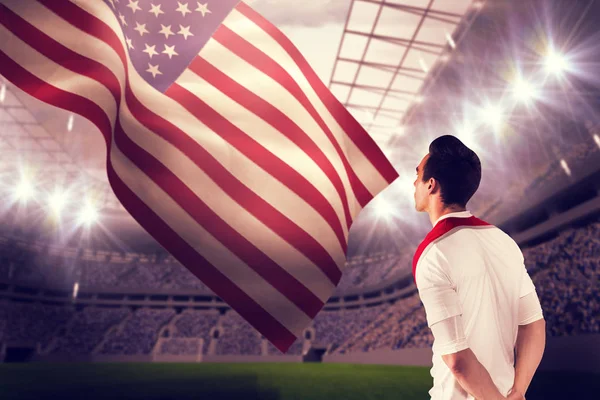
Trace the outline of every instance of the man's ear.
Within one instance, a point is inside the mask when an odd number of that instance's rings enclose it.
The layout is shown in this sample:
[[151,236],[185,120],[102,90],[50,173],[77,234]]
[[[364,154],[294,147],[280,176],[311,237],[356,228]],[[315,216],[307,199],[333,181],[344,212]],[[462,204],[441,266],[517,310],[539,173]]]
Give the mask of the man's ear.
[[428,189],[432,194],[436,192],[438,188],[439,185],[438,185],[436,180],[434,178],[430,178],[428,182]]

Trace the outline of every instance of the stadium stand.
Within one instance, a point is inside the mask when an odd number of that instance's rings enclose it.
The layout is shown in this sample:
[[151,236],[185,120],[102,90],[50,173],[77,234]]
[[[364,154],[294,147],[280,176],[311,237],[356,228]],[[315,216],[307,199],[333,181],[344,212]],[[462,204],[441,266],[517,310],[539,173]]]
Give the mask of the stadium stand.
[[253,327],[234,311],[228,311],[220,322],[220,326],[222,333],[217,343],[216,352],[219,355],[261,355],[261,337]]
[[116,329],[112,330],[107,336],[99,351],[100,354],[120,354],[124,355],[149,354],[157,340],[159,329],[171,320],[175,314],[175,309],[149,309],[143,308],[134,312],[124,323]]
[[[131,307],[117,306],[112,308],[95,306],[56,305],[0,300],[0,344],[23,343],[35,343],[43,354],[83,355],[88,354],[107,354],[116,355],[149,354],[154,347],[161,332],[170,339],[161,343],[160,354],[197,354],[199,341],[186,339],[203,338],[202,354],[207,354],[212,338],[211,331],[216,326],[221,333],[216,343],[216,355],[235,354],[258,355],[263,354],[262,340],[255,330],[237,314],[230,311],[221,316],[216,304],[208,310],[145,307],[133,311]],[[536,286],[546,316],[548,335],[555,336],[600,333],[600,222],[596,219],[583,226],[565,229],[552,239],[523,250],[526,266]],[[338,310],[322,310],[312,322],[316,334],[312,344],[328,346],[330,352],[338,353],[361,352],[385,348],[430,347],[433,339],[425,320],[425,314],[415,290],[406,297],[397,300],[392,304],[384,301],[374,306],[345,309],[343,302],[332,303]],[[36,274],[28,271],[12,275],[16,265],[28,259],[24,250],[14,249],[2,253],[2,277],[16,279],[20,283]],[[135,281],[122,276],[128,273],[134,277],[144,264],[133,265],[129,263],[127,268],[107,268],[104,274],[87,275],[94,283],[112,284],[121,278],[131,286]],[[388,270],[403,257],[378,256],[357,258],[350,267],[371,273],[373,266],[387,265]],[[144,284],[153,285],[161,277],[157,268],[146,273],[147,279]],[[302,354],[303,339],[299,338],[287,354]],[[276,355],[281,353],[268,342],[266,349],[268,355]],[[166,270],[166,275],[175,276],[174,267]]]

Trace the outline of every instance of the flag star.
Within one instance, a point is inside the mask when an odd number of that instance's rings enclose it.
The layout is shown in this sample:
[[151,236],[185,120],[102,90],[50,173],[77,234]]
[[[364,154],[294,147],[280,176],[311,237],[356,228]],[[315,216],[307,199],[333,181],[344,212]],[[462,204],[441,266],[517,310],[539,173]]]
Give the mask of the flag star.
[[166,54],[170,57],[168,58],[171,59],[173,55],[178,55],[178,54],[174,49],[175,45],[171,46],[167,46],[165,43],[165,50],[162,51],[162,54]]
[[156,65],[154,66],[149,63],[149,68],[145,71],[151,73],[153,76],[153,78],[156,78],[156,75],[162,75],[162,72],[159,71],[159,65]]
[[178,25],[180,26],[180,31],[177,33],[184,36],[185,40],[187,40],[188,36],[194,36],[190,31],[190,26],[184,27],[182,25]]
[[191,12],[188,8],[188,3],[183,4],[179,2],[178,3],[179,7],[175,10],[178,12],[181,12],[183,17],[185,17],[186,13],[191,13]]
[[198,2],[197,1],[198,7],[195,11],[201,12],[203,17],[204,17],[206,13],[211,13],[211,12],[208,8],[208,3],[202,4]]
[[127,26],[127,24],[124,16],[120,13],[119,12],[119,17],[121,21],[124,26]]
[[161,5],[155,6],[155,5],[151,3],[151,10],[148,12],[153,13],[157,18],[160,14],[164,14],[164,13],[161,9]]
[[135,14],[136,11],[141,9],[138,5],[139,1],[137,1],[129,0],[129,4],[125,7],[127,7],[131,8],[133,13]]
[[175,35],[171,30],[171,25],[167,26],[161,25],[162,28],[159,33],[162,34],[164,34],[166,39],[168,39],[169,35]]
[[126,41],[129,49],[134,49],[134,46],[132,44],[132,40],[126,36]]
[[147,31],[146,28],[146,24],[140,24],[136,22],[136,28],[133,29],[137,31],[140,33],[140,36],[143,36],[144,33],[149,33],[148,29]]
[[113,8],[114,10],[115,8],[114,0],[108,0]]
[[146,44],[144,44],[146,48],[142,51],[148,54],[151,59],[153,55],[157,55],[158,54],[155,50],[156,45],[150,46],[149,46]]

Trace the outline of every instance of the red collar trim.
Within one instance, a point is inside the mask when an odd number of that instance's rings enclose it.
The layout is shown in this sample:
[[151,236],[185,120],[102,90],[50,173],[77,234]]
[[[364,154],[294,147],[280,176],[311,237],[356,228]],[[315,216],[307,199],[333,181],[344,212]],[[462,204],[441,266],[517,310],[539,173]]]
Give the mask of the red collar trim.
[[433,229],[427,234],[425,238],[417,248],[413,260],[412,269],[413,277],[416,286],[416,267],[421,256],[425,249],[432,243],[450,231],[458,227],[468,226],[472,227],[485,226],[492,226],[490,224],[473,216],[469,217],[449,217],[439,221]]

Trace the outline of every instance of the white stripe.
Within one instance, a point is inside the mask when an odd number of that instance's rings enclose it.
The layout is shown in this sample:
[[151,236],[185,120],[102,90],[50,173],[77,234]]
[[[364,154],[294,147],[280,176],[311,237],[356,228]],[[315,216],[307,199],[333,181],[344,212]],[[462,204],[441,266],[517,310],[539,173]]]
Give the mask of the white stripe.
[[[131,114],[125,101],[121,104],[120,117],[124,131],[137,144],[153,156],[178,177],[199,198],[231,227],[302,283],[325,303],[335,287],[324,273],[305,256],[276,234],[272,233],[265,225],[223,192],[217,184],[188,158],[181,156],[177,150],[167,142],[144,127]],[[343,267],[345,255],[340,248],[331,255],[339,266]],[[237,160],[239,169],[244,170],[255,164],[248,160],[245,165],[241,164],[241,160]],[[335,237],[329,228],[330,234],[324,240],[329,239],[324,244],[334,245]]]
[[[137,129],[128,131],[128,135],[135,131],[133,139],[138,145],[151,153],[176,175],[221,217],[272,259],[279,264],[317,295],[322,301],[326,301],[334,288],[323,272],[308,259],[255,218],[229,197],[192,162],[169,143],[145,129],[145,136]],[[220,143],[213,145],[212,154],[219,153],[229,158],[233,152],[236,162],[235,168],[239,170],[238,174],[246,174],[243,183],[293,221],[322,245],[335,261],[340,269],[344,267],[345,255],[332,229],[311,207],[279,182],[217,136]],[[44,61],[37,61],[26,65],[54,65],[53,69],[65,71],[62,75],[72,74],[31,49],[31,54],[38,54]],[[62,83],[59,79],[54,86],[79,94],[95,102],[95,97],[79,93],[78,87],[61,87]],[[130,64],[130,79],[148,87]],[[58,18],[51,18],[53,14],[44,15],[48,10],[44,8],[37,11],[34,18],[47,18],[51,21]],[[98,104],[109,115],[114,116],[114,106],[111,108]],[[99,90],[109,91],[95,81],[85,78]],[[78,46],[81,51],[94,47],[83,43]],[[86,34],[85,36],[94,42],[99,40]],[[154,89],[150,86],[152,97],[157,97]],[[53,77],[47,76],[46,80],[54,82]],[[66,38],[81,37],[72,34]],[[229,209],[224,204],[233,205]],[[166,96],[160,96],[171,102]],[[198,180],[199,175],[205,179]],[[23,46],[30,47],[22,42]]]
[[349,179],[339,155],[331,142],[321,128],[309,113],[295,97],[276,81],[232,52],[215,40],[210,39],[200,53],[201,57],[242,86],[254,93],[282,112],[289,118],[320,148],[331,163],[340,177],[352,212],[357,201],[350,185]]
[[[190,70],[186,70],[177,80],[178,84],[192,93],[206,103],[221,115],[251,137],[267,150],[306,178],[326,199],[330,199],[342,226],[346,239],[347,235],[346,221],[341,199],[332,183],[319,166],[301,149],[279,131],[252,112],[243,107],[221,92]],[[286,215],[293,215],[295,210],[305,217],[309,217],[316,212],[305,204],[301,204],[293,196],[286,196],[286,199],[278,198],[278,203],[288,204]],[[268,185],[279,184],[273,177],[268,175],[257,180],[259,185],[264,184],[262,179],[268,179],[273,182]],[[277,189],[278,197],[284,187]],[[311,221],[316,221],[311,218],[307,219]],[[272,191],[266,191],[270,195]],[[256,187],[255,191],[261,188]],[[299,225],[303,224],[298,220]],[[252,177],[257,176],[252,173]]]
[[149,178],[121,153],[117,146],[113,144],[110,157],[114,170],[122,181],[145,203],[152,206],[153,211],[174,231],[213,265],[218,267],[221,272],[296,336],[300,336],[304,327],[310,323],[310,318],[307,316],[277,290],[265,282],[263,278],[256,273],[198,224]]
[[351,139],[345,135],[344,131],[329,112],[289,54],[270,35],[239,12],[234,9],[225,20],[223,24],[263,52],[280,65],[292,76],[302,89],[332,132],[340,145],[347,155],[350,163],[359,178],[372,194],[376,194],[388,185],[386,181]]

